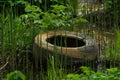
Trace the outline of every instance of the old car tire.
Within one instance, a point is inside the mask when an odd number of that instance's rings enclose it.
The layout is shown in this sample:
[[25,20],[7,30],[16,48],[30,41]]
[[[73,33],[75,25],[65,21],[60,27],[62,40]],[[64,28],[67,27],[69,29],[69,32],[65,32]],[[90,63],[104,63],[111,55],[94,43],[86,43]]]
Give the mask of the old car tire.
[[90,37],[83,34],[78,33],[74,32],[64,31],[48,31],[50,32],[42,33],[38,34],[35,38],[35,43],[33,49],[33,54],[36,60],[37,61],[43,58],[45,58],[50,55],[51,55],[55,56],[56,54],[61,56],[70,57],[68,58],[73,58],[73,63],[75,59],[80,61],[86,58],[89,60],[94,60],[96,57],[98,53],[98,49],[94,39],[93,39]]

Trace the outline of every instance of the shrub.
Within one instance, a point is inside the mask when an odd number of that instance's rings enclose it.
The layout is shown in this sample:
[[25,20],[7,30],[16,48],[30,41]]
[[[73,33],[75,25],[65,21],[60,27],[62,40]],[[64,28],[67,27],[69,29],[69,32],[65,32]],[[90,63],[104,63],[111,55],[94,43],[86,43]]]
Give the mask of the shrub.
[[22,72],[18,71],[13,71],[15,72],[11,72],[7,74],[6,78],[3,79],[5,80],[26,80],[25,77],[25,76]]
[[96,72],[95,72],[89,68],[87,67],[82,66],[81,68],[83,72],[82,74],[68,74],[66,79],[64,80],[120,80],[119,76],[120,74],[120,70],[117,68],[112,68],[108,69],[103,72],[98,71]]
[[25,9],[26,14],[21,15],[21,20],[22,20],[21,22],[26,26],[31,26],[31,24],[35,26],[36,28],[36,26],[43,30],[45,29],[46,30],[52,30],[61,29],[65,29],[69,30],[74,28],[72,27],[76,26],[74,25],[80,22],[87,22],[87,20],[83,18],[76,19],[72,19],[72,14],[67,6],[61,5],[52,5],[50,10],[49,10],[45,12],[42,11],[38,6],[32,5],[27,5]]

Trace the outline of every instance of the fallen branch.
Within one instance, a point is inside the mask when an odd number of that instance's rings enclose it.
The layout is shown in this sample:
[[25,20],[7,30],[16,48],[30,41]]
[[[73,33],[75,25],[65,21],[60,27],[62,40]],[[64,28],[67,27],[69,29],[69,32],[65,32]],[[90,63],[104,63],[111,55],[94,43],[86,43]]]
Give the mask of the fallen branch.
[[0,71],[6,67],[8,63],[9,57],[10,56],[8,56],[5,64],[1,67],[0,66]]

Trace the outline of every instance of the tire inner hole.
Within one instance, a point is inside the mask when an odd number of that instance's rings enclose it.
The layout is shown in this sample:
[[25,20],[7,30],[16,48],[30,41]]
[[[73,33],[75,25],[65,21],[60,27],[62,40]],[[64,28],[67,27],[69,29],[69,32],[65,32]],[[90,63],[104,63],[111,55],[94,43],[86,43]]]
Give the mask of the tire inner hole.
[[46,39],[47,42],[52,44],[53,45],[64,47],[80,47],[85,45],[85,42],[81,39],[76,38],[72,37],[64,36],[57,35],[59,36],[53,36],[49,38]]

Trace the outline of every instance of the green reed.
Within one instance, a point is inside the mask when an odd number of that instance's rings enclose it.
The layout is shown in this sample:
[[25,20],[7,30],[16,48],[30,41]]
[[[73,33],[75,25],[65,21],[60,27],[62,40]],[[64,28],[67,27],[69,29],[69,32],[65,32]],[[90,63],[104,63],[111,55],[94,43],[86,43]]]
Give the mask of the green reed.
[[119,51],[120,45],[119,46],[120,42],[120,36],[119,38],[120,34],[120,31],[118,30],[116,30],[116,32],[114,40],[111,40],[112,43],[107,45],[109,46],[106,47],[105,53],[105,57],[111,60],[119,60],[120,54],[119,55],[120,49]]
[[[57,74],[59,73],[60,76],[60,73],[62,77],[62,73],[61,71],[57,73],[56,74],[57,69],[54,69],[53,59],[51,62],[53,63],[49,64],[48,62],[48,70],[47,72],[43,70],[36,70],[34,65],[34,61],[32,57],[32,51],[34,40],[35,35],[42,31],[37,28],[36,29],[34,25],[31,21],[28,26],[20,24],[22,23],[20,18],[18,16],[14,15],[13,10],[12,8],[11,8],[7,10],[3,9],[4,10],[3,13],[0,14],[0,45],[0,57],[2,64],[0,64],[0,67],[4,67],[2,68],[0,68],[1,69],[0,72],[2,72],[2,76],[0,73],[0,77],[5,77],[6,74],[10,71],[19,70],[23,72],[27,78],[27,79],[32,80],[39,80],[43,78],[43,80],[45,80],[44,77],[47,80],[51,77],[53,77]],[[54,74],[51,73],[53,70]],[[4,64],[8,63],[7,64],[7,65]],[[51,67],[49,66],[50,64],[51,66]],[[3,8],[5,8],[4,6]],[[51,68],[52,66],[52,70]]]
[[[33,64],[35,63],[32,55],[33,49],[32,51],[35,36],[40,32],[49,31],[49,28],[51,29],[56,29],[56,26],[53,27],[52,19],[53,21],[56,19],[55,16],[51,16],[51,12],[49,15],[48,13],[50,12],[43,13],[46,15],[49,17],[50,17],[51,23],[43,22],[44,24],[42,25],[46,26],[47,25],[47,27],[50,26],[47,30],[46,28],[46,30],[33,23],[33,20],[38,20],[37,18],[33,19],[34,14],[38,14],[38,12],[35,12],[32,16],[32,20],[30,15],[30,20],[27,20],[29,21],[25,23],[22,21],[20,16],[16,16],[19,14],[14,13],[14,11],[12,7],[11,7],[8,9],[7,10],[5,6],[3,6],[3,10],[0,14],[0,58],[2,62],[1,64],[0,62],[0,67],[7,63],[7,65],[0,70],[1,73],[2,71],[2,76],[0,73],[0,77],[4,77],[8,72],[16,70],[19,70],[25,74],[27,80],[62,80],[68,72],[75,72],[74,71],[74,67],[71,65],[70,71],[68,69],[67,71],[67,66],[62,66],[64,65],[60,64],[59,60],[56,60],[56,63],[53,56],[49,58],[48,56],[47,60],[48,60],[45,67],[48,69],[44,69],[44,66],[40,65],[37,65],[37,69],[36,66]],[[86,22],[87,25],[84,25],[80,24],[77,28],[79,32],[83,32],[82,31],[83,28],[87,29],[83,33],[93,36],[96,35],[98,36],[93,38],[98,39],[98,42],[101,43],[100,40],[102,41],[103,39],[101,35],[102,34],[103,36],[103,32],[105,32],[108,24],[110,25],[112,24],[112,20],[111,20],[106,21],[106,17],[105,12],[102,16],[100,13],[95,17],[94,18],[94,14],[91,14],[88,19],[88,22],[89,20],[90,24],[94,24],[95,22],[95,27],[93,27],[93,25],[89,25],[89,27],[87,27],[88,24]],[[117,30],[115,42],[109,43],[107,47],[105,49],[105,58],[107,59],[111,59],[115,60],[119,58],[120,56],[119,54],[120,50],[119,52],[120,45],[119,47],[120,41],[120,37],[119,39],[120,33],[120,31],[118,30]],[[68,19],[73,19],[69,16],[63,15],[62,17],[64,18],[63,22],[66,22],[62,25],[64,26],[63,29],[66,30],[74,31],[74,25],[75,23],[68,27],[65,27],[69,25],[67,22]],[[76,8],[77,8],[76,3],[77,0],[75,0],[75,2],[72,0],[70,0],[72,3],[67,2],[68,0],[64,3],[66,3],[70,4],[69,7],[73,6],[72,9],[73,11],[71,12],[75,14],[77,13]],[[88,60],[86,60],[84,61],[86,62],[81,64],[87,66],[91,66],[94,68],[97,66],[93,63],[97,61],[94,61],[92,62]],[[57,28],[59,30],[63,30],[59,27],[61,27],[61,22],[59,26],[58,24],[62,19],[59,19],[59,17],[56,18],[58,18],[58,22],[57,23],[56,21],[55,25],[58,25]],[[47,10],[47,0],[45,0],[45,5],[44,9]],[[118,19],[116,15],[114,18],[115,20],[116,18],[115,22],[118,24],[117,20],[119,20]],[[46,18],[48,17],[43,17],[44,21],[46,21]],[[96,30],[93,29],[97,29],[98,30],[94,33],[96,34],[92,33]],[[84,21],[85,20],[81,18],[80,21]],[[103,55],[103,51],[100,51],[100,55],[102,53]],[[117,12],[114,11],[114,16]],[[64,0],[60,1],[62,2],[66,1]],[[54,54],[58,57],[57,54],[58,53]],[[70,20],[71,21],[70,23],[74,21]],[[101,28],[96,28],[96,27],[100,27]],[[33,3],[31,0],[31,4]],[[47,20],[50,22],[48,18]],[[86,26],[84,27],[80,27],[82,26]],[[89,30],[88,32],[87,30],[89,28]],[[66,42],[65,45],[66,46],[67,46]],[[62,42],[59,43],[62,44]],[[68,17],[67,19],[65,18]],[[105,66],[107,65],[106,63]]]

